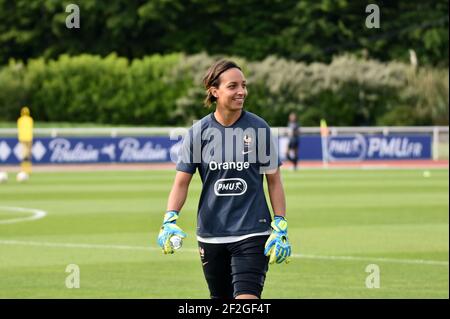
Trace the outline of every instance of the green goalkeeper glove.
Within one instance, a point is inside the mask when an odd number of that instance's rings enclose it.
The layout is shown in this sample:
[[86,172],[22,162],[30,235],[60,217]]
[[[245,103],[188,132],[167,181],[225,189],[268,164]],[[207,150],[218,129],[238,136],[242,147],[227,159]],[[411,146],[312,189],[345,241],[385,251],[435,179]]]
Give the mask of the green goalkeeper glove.
[[[172,247],[171,240],[173,236],[178,236],[182,239],[188,235],[182,231],[180,227],[176,225],[176,220],[178,217],[178,211],[167,211],[165,215],[164,214],[164,219],[163,224],[160,230],[157,241],[159,246],[161,247],[164,254],[173,254],[176,248]],[[178,246],[181,247],[181,241]]]
[[287,263],[290,261],[291,247],[288,241],[287,230],[288,229],[287,222],[285,218],[281,216],[275,216],[273,222],[272,220],[271,227],[273,228],[272,233],[266,242],[265,247],[264,253],[266,256],[270,256],[269,260],[269,264],[273,264],[275,262],[279,264],[284,261]]

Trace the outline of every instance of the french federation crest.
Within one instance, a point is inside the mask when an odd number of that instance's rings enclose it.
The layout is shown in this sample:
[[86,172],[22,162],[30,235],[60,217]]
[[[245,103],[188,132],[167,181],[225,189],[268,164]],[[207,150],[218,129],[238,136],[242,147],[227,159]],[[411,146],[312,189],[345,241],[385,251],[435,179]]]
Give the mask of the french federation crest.
[[252,141],[252,137],[248,135],[245,135],[243,139],[244,143],[244,146],[247,147],[251,145]]

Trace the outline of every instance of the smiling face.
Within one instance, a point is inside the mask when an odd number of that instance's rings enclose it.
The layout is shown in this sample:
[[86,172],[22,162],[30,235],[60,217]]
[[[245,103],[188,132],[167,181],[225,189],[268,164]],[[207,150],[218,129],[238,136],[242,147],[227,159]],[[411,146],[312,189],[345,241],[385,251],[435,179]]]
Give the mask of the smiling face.
[[289,121],[291,122],[295,122],[297,121],[297,117],[295,113],[293,113],[293,112],[289,114]]
[[217,99],[217,107],[225,109],[229,111],[234,111],[241,110],[243,107],[245,99],[247,95],[246,79],[241,71],[237,68],[231,68],[221,74],[219,78],[219,83],[220,83],[218,87],[211,87],[211,92],[213,96]]

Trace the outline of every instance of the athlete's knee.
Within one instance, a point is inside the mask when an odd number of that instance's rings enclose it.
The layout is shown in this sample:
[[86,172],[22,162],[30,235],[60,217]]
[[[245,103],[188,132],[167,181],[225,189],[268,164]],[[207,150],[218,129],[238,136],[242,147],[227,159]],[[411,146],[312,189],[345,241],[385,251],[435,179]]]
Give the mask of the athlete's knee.
[[245,294],[240,294],[235,297],[235,299],[259,299],[259,297],[252,294],[247,294],[243,293]]

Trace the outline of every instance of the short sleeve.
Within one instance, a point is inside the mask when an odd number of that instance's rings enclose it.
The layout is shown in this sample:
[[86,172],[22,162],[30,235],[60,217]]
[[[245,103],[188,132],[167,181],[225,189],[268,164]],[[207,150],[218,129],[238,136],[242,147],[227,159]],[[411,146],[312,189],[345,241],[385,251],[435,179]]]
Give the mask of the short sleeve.
[[191,174],[195,173],[198,164],[194,162],[193,149],[193,137],[192,130],[189,130],[187,134],[183,138],[182,144],[179,150],[177,163],[176,166],[176,170]]
[[258,151],[259,155],[260,173],[269,173],[282,165],[279,154],[279,149],[278,136],[273,136],[271,129],[268,125],[260,130],[259,128],[258,138],[262,138],[262,143],[258,143],[258,147],[262,147],[263,149]]

